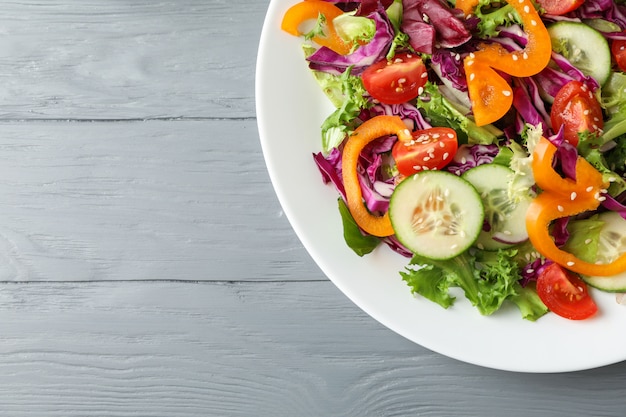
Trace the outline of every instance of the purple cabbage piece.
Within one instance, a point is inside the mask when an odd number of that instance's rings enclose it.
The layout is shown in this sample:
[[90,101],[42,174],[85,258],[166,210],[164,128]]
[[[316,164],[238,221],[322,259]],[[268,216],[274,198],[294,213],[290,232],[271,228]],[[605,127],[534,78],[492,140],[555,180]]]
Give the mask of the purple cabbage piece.
[[481,145],[483,144],[471,145],[464,144],[459,146],[454,158],[450,164],[444,169],[456,175],[461,175],[469,169],[483,164],[492,163],[499,150],[498,146],[494,144],[490,145]]
[[424,53],[432,54],[436,46],[447,48],[460,46],[470,40],[472,36],[469,30],[464,24],[463,19],[445,2],[438,0],[403,0],[403,18],[401,30],[409,36],[409,42],[415,51]]
[[341,160],[341,152],[337,148],[333,148],[326,158],[321,152],[313,154],[313,158],[321,173],[324,184],[333,184],[345,202],[346,198],[347,199],[342,177]]
[[539,73],[532,77],[541,90],[553,98],[557,95],[558,91],[567,83],[574,80],[571,76],[551,67],[546,67]]
[[562,125],[558,132],[554,135],[548,137],[548,140],[557,147],[553,163],[553,167],[558,170],[560,167],[560,171],[564,174],[566,178],[569,178],[575,181],[576,179],[576,165],[578,158],[578,153],[577,148],[564,139],[563,128]]
[[574,79],[579,81],[585,84],[593,91],[597,90],[600,86],[598,82],[593,77],[587,76],[581,71],[573,65],[563,56],[553,51],[552,54],[552,59],[562,71]]
[[541,258],[538,258],[524,266],[521,273],[522,277],[519,282],[522,287],[526,287],[530,282],[536,282],[538,277],[544,269],[548,266],[554,262],[549,260],[545,260]]
[[603,195],[606,199],[601,203],[602,207],[608,210],[617,212],[620,216],[626,220],[626,206],[623,200],[626,200],[626,191],[616,198],[607,193]]
[[424,118],[418,109],[413,105],[407,102],[407,103],[389,105],[389,104],[378,103],[367,110],[366,118],[370,118],[379,115],[396,115],[402,118],[411,131],[428,129],[432,127]]
[[565,217],[557,219],[553,222],[552,233],[556,247],[561,247],[566,244],[570,236],[570,234],[567,228],[570,218],[571,217]]
[[436,49],[431,58],[431,65],[437,66],[438,70],[437,72],[450,81],[451,85],[456,89],[464,92],[468,90],[466,76],[463,64],[463,56],[448,49]]
[[523,122],[536,126],[541,123],[544,136],[548,134],[551,124],[550,116],[540,95],[538,86],[532,78],[519,78],[515,80],[515,85],[513,89],[513,106],[517,111]]
[[368,43],[361,46],[352,53],[347,55],[342,55],[337,53],[329,48],[323,46],[307,58],[309,62],[309,67],[313,70],[328,72],[332,74],[339,75],[343,74],[348,67],[352,66],[351,75],[358,75],[364,71],[367,67],[381,60],[385,57],[389,50],[394,37],[394,29],[383,11],[377,11],[367,16],[375,21],[376,29],[375,37]]
[[572,13],[572,15],[581,19],[593,19],[598,18],[610,21],[620,26],[622,30],[626,29],[626,6],[616,4],[616,2],[611,0],[586,0],[581,6]]

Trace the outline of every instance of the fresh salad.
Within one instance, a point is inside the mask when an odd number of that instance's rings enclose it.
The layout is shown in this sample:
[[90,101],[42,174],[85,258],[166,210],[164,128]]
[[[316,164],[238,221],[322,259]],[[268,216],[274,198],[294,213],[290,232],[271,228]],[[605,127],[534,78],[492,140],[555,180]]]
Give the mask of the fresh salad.
[[407,258],[407,267],[399,273],[412,292],[447,308],[455,302],[453,287],[459,288],[483,316],[495,313],[505,302],[517,305],[524,319],[534,321],[550,311],[568,319],[579,320],[597,315],[598,308],[587,286],[620,294],[626,293],[626,0],[586,0],[351,0],[305,0],[290,7],[283,16],[282,30],[303,38],[304,57],[315,79],[336,108],[322,124],[320,152],[312,155],[325,183],[334,185],[339,193],[338,208],[347,245],[361,257],[383,244]]

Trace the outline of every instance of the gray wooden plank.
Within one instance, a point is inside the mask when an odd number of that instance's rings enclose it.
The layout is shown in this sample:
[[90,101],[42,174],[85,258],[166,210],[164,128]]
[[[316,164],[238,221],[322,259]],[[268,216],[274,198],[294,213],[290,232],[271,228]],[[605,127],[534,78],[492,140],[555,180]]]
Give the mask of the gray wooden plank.
[[15,416],[221,416],[432,416],[463,416],[467,417],[547,415],[554,416],[608,416],[622,410],[626,363],[590,371],[554,375],[516,374],[479,368],[434,354],[392,333],[355,308],[330,282],[256,283],[184,283],[102,282],[98,283],[21,283],[0,285],[1,340],[0,345],[0,414]]
[[41,122],[13,122],[0,124],[0,243],[0,280],[123,280],[130,279],[231,280],[324,279],[294,234],[277,201],[264,164],[254,120],[199,121],[162,121],[111,123]]
[[226,0],[183,0],[154,2],[150,0],[50,0],[45,2],[16,1],[3,3],[0,18],[3,23],[0,41],[0,118],[32,119],[37,118],[90,118],[221,117],[254,117],[254,72],[256,52],[267,1]]

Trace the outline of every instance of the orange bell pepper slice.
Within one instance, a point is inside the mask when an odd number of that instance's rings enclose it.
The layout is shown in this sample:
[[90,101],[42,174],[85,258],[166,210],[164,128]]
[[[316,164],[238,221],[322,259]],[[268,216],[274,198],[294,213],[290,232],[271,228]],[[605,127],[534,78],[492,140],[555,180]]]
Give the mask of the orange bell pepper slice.
[[551,57],[551,43],[549,34],[531,0],[508,0],[509,5],[515,9],[521,18],[525,32],[528,38],[527,44],[523,50],[510,52],[498,44],[483,44],[480,49],[464,59],[464,67],[468,84],[468,91],[476,123],[480,126],[495,122],[505,115],[512,105],[513,96],[512,88],[507,81],[498,74],[497,70],[516,77],[527,77],[537,74],[547,66]]
[[611,276],[626,271],[626,253],[610,264],[597,264],[586,262],[569,253],[558,248],[549,233],[549,226],[553,220],[578,214],[590,210],[596,209],[600,203],[599,198],[605,186],[602,176],[596,169],[583,158],[579,156],[576,165],[576,180],[561,177],[552,166],[553,158],[557,148],[545,138],[541,138],[533,153],[532,169],[537,184],[543,191],[531,202],[526,215],[526,225],[530,241],[539,253],[565,268],[584,275],[595,276]]
[[292,6],[286,11],[281,24],[281,29],[295,36],[302,36],[303,34],[299,29],[300,25],[308,20],[315,19],[321,14],[326,18],[326,29],[325,36],[315,36],[311,39],[321,46],[325,46],[342,55],[346,55],[350,53],[352,49],[352,45],[344,41],[337,32],[333,24],[333,19],[345,13],[340,8],[329,2],[318,0],[306,0]]
[[350,136],[344,147],[342,155],[342,176],[347,199],[346,204],[352,216],[361,229],[372,235],[380,237],[390,236],[395,233],[387,213],[382,216],[375,216],[368,211],[363,202],[362,192],[358,177],[357,168],[359,156],[363,148],[372,141],[385,135],[396,135],[400,141],[410,141],[412,137],[409,130],[400,117],[396,116],[380,115],[363,122]]
[[475,9],[479,2],[479,0],[456,0],[455,7],[456,8],[461,10],[466,15],[467,15],[471,14],[474,9]]

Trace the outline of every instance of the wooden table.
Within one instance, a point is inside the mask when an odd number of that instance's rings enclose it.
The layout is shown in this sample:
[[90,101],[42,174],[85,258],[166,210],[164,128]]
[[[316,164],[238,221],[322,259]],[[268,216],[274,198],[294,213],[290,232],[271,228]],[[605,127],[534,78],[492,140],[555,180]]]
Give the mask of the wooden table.
[[469,365],[435,354],[394,334],[359,310],[323,275],[304,250],[281,211],[264,165],[256,124],[254,101],[254,72],[258,40],[268,1],[234,0],[49,0],[42,2],[18,1],[2,3],[0,51],[0,262],[0,416],[324,416],[617,416],[625,413],[626,363],[583,372],[545,375],[508,373]]

